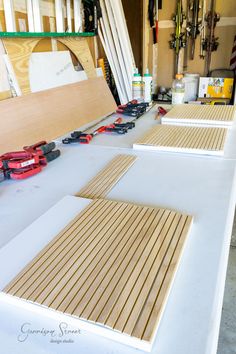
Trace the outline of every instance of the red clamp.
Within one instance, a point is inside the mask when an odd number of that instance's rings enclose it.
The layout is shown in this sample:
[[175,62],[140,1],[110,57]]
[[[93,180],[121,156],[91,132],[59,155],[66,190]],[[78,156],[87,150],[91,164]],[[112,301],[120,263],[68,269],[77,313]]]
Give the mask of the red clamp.
[[0,168],[5,169],[9,169],[7,168],[13,169],[17,169],[24,168],[30,165],[39,163],[39,157],[37,156],[33,156],[25,151],[20,151],[16,152],[10,152],[0,156]]
[[158,119],[165,115],[166,113],[167,115],[167,110],[160,106],[158,106],[157,110],[157,114],[156,119]]
[[24,151],[10,152],[0,156],[0,179],[1,181],[6,178],[18,179],[22,179],[27,178],[38,173],[42,171],[42,166],[46,166],[48,162],[49,162],[57,158],[60,154],[59,150],[52,150],[56,147],[54,142],[47,144],[44,140],[34,145],[26,147],[24,147]]

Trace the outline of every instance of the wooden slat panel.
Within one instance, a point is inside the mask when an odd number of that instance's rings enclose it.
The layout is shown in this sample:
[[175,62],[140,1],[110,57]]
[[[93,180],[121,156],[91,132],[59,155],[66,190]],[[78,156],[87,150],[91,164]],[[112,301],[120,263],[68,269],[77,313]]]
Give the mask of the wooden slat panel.
[[118,155],[101,170],[88,184],[79,191],[76,195],[77,196],[90,199],[104,198],[108,193],[120,179],[134,163],[137,158],[136,156],[126,155]]
[[236,115],[236,106],[215,105],[217,106],[207,105],[194,105],[188,104],[186,105],[177,105],[172,108],[166,115],[162,117],[162,123],[176,123],[189,124],[206,124],[226,126],[232,125],[234,119]]
[[52,140],[80,127],[96,119],[106,116],[115,111],[116,105],[111,93],[104,78],[99,77],[64,86],[11,99],[0,101],[0,154],[10,151],[20,149],[24,146],[33,144],[38,141],[45,140]]
[[88,321],[99,324],[100,328],[110,328],[142,341],[151,342],[155,333],[180,257],[192,221],[192,217],[168,210],[99,199],[92,202],[46,247],[39,254],[3,291],[9,294]]
[[152,149],[174,151],[195,152],[213,154],[223,154],[225,140],[226,138],[227,129],[224,128],[194,127],[163,125],[158,125],[147,132],[144,136],[139,139],[134,143],[134,147],[144,147]]

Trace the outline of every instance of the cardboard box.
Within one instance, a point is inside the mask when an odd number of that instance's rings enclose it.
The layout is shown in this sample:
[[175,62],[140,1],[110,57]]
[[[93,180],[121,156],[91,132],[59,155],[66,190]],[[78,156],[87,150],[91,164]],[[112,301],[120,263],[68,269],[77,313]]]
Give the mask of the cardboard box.
[[200,76],[198,97],[201,98],[231,98],[233,89],[233,85],[234,79],[232,78],[225,78],[205,77],[201,77]]

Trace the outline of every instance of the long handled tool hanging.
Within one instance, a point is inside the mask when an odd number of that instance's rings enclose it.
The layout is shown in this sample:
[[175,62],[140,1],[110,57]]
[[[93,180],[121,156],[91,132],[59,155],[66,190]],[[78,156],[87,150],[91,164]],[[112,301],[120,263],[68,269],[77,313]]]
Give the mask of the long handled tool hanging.
[[201,7],[202,19],[200,27],[200,58],[203,59],[205,58],[206,53],[204,48],[203,47],[203,43],[205,43],[206,37],[206,26],[205,22],[206,12],[206,0],[202,0]]
[[159,16],[159,11],[162,7],[162,1],[160,0],[149,0],[148,7],[148,17],[151,29],[152,29],[153,35],[153,43],[152,50],[153,48],[152,59],[152,74],[153,78],[152,85],[152,93],[156,93],[157,89],[157,85],[158,65],[158,38],[159,22],[158,24]]
[[190,59],[193,60],[194,58],[195,46],[195,42],[198,34],[200,33],[199,28],[201,22],[199,20],[200,0],[192,0],[189,4],[189,9],[191,13],[191,18],[187,17],[187,23],[186,30],[188,38],[188,41],[190,45]]
[[211,58],[211,54],[212,52],[217,50],[219,44],[217,40],[219,39],[215,37],[214,32],[216,24],[219,21],[220,17],[215,11],[215,8],[216,0],[211,0],[210,7],[210,11],[206,14],[205,19],[207,26],[207,32],[205,40],[202,43],[202,50],[206,52],[205,63],[204,75],[207,76],[209,75],[210,71]]
[[[183,71],[186,72],[188,67],[188,42],[189,44],[188,38],[189,34],[188,32],[187,25],[186,26],[185,32],[186,44],[184,50],[184,56],[183,67]],[[186,25],[189,21],[190,5],[190,0],[186,0]]]
[[175,53],[174,73],[174,77],[177,72],[178,72],[179,66],[179,61],[180,51],[182,47],[183,49],[186,45],[185,33],[182,31],[182,27],[184,19],[185,19],[185,15],[183,11],[182,0],[177,0],[177,8],[176,13],[173,17],[173,21],[175,22],[175,32],[176,33],[172,34],[173,39],[170,41],[170,45],[171,49],[174,49]]
[[163,8],[162,7],[162,0],[155,0],[155,29],[154,27],[155,35],[155,42],[153,45],[153,74],[152,91],[154,95],[155,93],[156,95],[158,86],[157,87],[158,71],[158,51],[159,31],[159,9]]

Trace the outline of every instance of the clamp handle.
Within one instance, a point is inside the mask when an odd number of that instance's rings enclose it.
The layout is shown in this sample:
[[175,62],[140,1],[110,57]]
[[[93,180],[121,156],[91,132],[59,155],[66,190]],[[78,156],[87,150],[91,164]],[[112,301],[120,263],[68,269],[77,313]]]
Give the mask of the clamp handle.
[[44,155],[44,156],[46,159],[47,163],[48,163],[54,160],[59,157],[61,153],[60,150],[55,150],[53,151],[52,151]]
[[50,143],[40,146],[39,150],[40,149],[42,151],[43,155],[45,155],[52,151],[54,148],[55,150],[56,145],[55,142],[50,142]]

